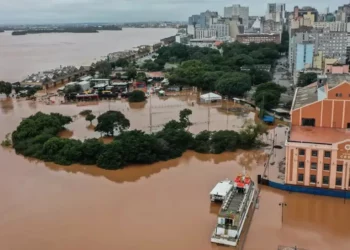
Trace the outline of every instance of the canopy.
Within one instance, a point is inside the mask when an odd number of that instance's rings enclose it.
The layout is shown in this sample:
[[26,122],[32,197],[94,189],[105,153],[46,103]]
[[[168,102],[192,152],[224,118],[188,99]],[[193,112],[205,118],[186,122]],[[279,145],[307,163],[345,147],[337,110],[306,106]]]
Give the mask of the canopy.
[[210,102],[215,101],[222,100],[222,97],[220,95],[210,92],[211,93],[204,94],[200,96],[201,101],[204,102]]

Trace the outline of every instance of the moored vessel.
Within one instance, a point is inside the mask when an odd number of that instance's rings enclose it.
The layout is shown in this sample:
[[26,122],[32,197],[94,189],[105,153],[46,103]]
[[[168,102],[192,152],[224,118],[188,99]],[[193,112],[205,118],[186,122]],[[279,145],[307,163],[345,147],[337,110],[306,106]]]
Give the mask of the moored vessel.
[[210,200],[213,202],[218,202],[216,201],[222,202],[226,197],[232,188],[234,183],[233,182],[232,180],[227,179],[223,181],[221,181],[218,183],[217,184],[210,193]]
[[241,233],[248,215],[249,211],[254,211],[254,209],[249,209],[252,207],[257,195],[257,191],[254,183],[249,176],[245,175],[238,175],[235,180],[232,187],[227,195],[224,200],[219,213],[216,227],[213,233],[211,238],[211,242],[231,246],[237,246]]

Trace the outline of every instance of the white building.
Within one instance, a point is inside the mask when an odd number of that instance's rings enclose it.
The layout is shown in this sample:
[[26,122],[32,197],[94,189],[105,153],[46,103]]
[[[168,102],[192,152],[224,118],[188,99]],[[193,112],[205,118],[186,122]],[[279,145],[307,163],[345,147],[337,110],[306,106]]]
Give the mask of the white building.
[[216,36],[217,38],[221,38],[230,36],[230,28],[228,24],[224,23],[216,23],[218,24],[214,24],[209,28],[216,30]]
[[334,21],[336,22],[314,22],[314,23],[313,27],[317,29],[322,29],[326,28],[330,30],[328,31],[346,32],[350,32],[350,23],[347,23],[339,21]]
[[240,6],[239,4],[236,4],[228,7],[224,7],[224,17],[227,18],[232,18],[232,16],[238,16],[243,19],[242,20],[243,24],[246,29],[248,28],[249,18],[249,7]]
[[285,14],[285,4],[283,3],[268,3],[267,6],[267,11],[265,15],[265,19],[268,20],[272,20],[276,22],[280,22],[285,23],[286,19]]
[[197,28],[195,32],[195,38],[198,39],[209,38],[216,37],[217,36],[217,32],[216,29],[210,28]]

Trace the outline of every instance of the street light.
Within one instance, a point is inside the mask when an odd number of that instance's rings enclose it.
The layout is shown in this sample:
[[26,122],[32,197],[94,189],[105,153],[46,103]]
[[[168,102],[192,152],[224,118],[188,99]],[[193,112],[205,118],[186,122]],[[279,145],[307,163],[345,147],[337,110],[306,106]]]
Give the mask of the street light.
[[281,216],[282,214],[281,218],[282,223],[283,225],[283,208],[287,206],[288,205],[284,202],[280,202],[282,203],[279,203],[279,207],[280,205],[282,209],[282,213]]

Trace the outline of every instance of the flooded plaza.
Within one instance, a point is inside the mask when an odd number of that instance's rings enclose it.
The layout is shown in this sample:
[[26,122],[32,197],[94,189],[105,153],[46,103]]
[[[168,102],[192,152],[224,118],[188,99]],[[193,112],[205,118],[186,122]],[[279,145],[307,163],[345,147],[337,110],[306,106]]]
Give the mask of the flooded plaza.
[[[209,198],[209,192],[218,181],[227,178],[234,179],[244,168],[256,181],[256,176],[263,172],[266,153],[262,150],[240,151],[217,155],[196,153],[188,151],[180,158],[148,165],[136,166],[129,166],[122,170],[110,171],[91,166],[78,165],[62,166],[25,158],[10,149],[0,148],[0,249],[23,250],[66,249],[64,250],[89,249],[189,250],[230,249],[210,243],[210,238],[216,223],[220,206],[212,205]],[[276,250],[279,245],[296,246],[310,250],[349,249],[350,243],[350,201],[341,199],[284,192],[266,187],[261,187],[259,208],[255,212],[243,249],[248,250]],[[194,133],[207,129],[212,130],[239,129],[246,123],[255,118],[255,112],[244,112],[226,113],[226,104],[198,105],[196,95],[162,98],[152,97],[152,109],[149,102],[142,104],[132,104],[122,101],[104,101],[95,105],[85,106],[61,104],[58,98],[52,106],[39,102],[10,99],[0,100],[0,136],[1,140],[16,128],[22,119],[39,111],[46,112],[58,112],[65,115],[74,116],[74,120],[60,136],[71,138],[82,139],[100,136],[79,113],[85,109],[91,109],[96,116],[110,109],[122,111],[131,122],[130,129],[138,129],[155,132],[161,129],[163,124],[172,119],[178,119],[179,111],[185,108],[192,109],[193,113],[189,118],[194,124],[189,130]],[[275,132],[282,143],[285,129],[278,127],[270,131],[269,139]],[[288,204],[283,209],[283,223],[280,202]],[[284,149],[277,149],[276,154],[284,155]]]

